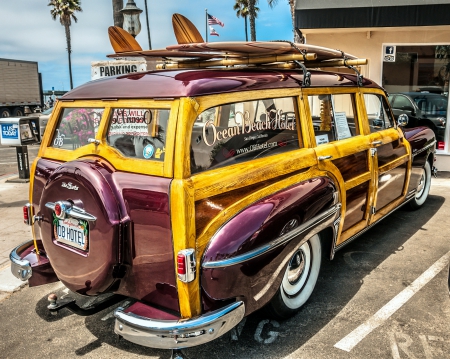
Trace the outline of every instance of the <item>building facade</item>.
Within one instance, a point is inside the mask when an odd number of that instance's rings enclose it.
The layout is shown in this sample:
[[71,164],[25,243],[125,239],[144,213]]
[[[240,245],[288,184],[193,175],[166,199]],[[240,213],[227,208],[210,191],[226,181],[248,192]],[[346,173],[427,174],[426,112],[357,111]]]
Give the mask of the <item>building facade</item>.
[[[369,64],[361,69],[362,74],[381,84],[390,93],[424,91],[443,94],[448,100],[450,63],[450,0],[361,0],[357,2],[353,0],[299,0],[296,5],[295,20],[296,27],[302,31],[307,43],[339,49],[347,53],[369,60]],[[438,143],[437,166],[439,170],[450,171],[450,146],[449,105],[447,101],[445,138]]]

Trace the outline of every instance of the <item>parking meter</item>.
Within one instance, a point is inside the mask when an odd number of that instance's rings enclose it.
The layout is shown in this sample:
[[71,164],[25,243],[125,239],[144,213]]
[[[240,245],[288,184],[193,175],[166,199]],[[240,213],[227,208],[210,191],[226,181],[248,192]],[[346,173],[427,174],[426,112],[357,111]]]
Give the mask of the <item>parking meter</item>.
[[24,117],[10,117],[6,118],[0,118],[0,145],[15,146],[16,150],[18,164],[19,176],[20,179],[29,179],[30,175],[29,170],[29,162],[27,145],[37,143],[39,133],[36,124],[36,119],[38,118]]

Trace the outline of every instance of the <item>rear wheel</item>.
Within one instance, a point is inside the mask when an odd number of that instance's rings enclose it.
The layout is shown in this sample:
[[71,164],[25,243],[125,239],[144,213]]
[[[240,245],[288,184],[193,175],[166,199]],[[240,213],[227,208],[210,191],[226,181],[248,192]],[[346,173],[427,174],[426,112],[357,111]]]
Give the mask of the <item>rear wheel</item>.
[[286,319],[292,316],[304,305],[311,295],[316,284],[321,266],[321,260],[322,254],[320,237],[316,234],[303,244],[296,249],[289,260],[282,282],[279,289],[276,294],[268,304],[266,308],[267,313],[274,318],[279,319]]
[[415,210],[421,207],[425,202],[428,197],[430,189],[431,183],[431,167],[428,161],[426,161],[420,180],[418,188],[415,196],[409,203],[411,209]]
[[11,113],[9,109],[7,108],[1,108],[0,111],[0,118],[2,118],[11,117]]
[[16,117],[23,117],[24,115],[24,110],[22,108],[18,107],[14,108],[13,112],[13,116]]

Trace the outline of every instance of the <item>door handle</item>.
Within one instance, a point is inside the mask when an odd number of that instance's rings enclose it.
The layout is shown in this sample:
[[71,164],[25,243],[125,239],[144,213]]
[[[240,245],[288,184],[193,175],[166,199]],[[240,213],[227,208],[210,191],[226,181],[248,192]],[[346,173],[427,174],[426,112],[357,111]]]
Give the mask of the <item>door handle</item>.
[[376,146],[374,145],[379,145],[383,143],[383,141],[379,140],[380,141],[375,141],[370,144],[373,145]]
[[329,155],[325,156],[320,156],[319,155],[318,160],[325,160],[333,158],[333,157],[332,155]]

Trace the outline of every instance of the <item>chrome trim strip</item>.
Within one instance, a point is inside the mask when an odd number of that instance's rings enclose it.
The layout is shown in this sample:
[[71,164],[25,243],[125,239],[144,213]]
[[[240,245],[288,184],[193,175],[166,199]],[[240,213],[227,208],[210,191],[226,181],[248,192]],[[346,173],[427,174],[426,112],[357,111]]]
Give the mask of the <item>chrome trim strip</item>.
[[11,262],[11,271],[14,276],[20,280],[25,281],[29,279],[32,275],[32,268],[30,262],[26,260],[21,259],[20,254],[29,247],[34,245],[34,240],[30,240],[23,243],[12,250],[9,257]]
[[338,203],[326,211],[309,220],[291,231],[269,243],[249,252],[232,258],[216,261],[207,262],[202,264],[202,268],[214,268],[232,266],[252,259],[264,254],[269,251],[288,242],[300,234],[310,229],[314,226],[320,223],[337,212],[341,207],[341,203]]
[[[83,209],[76,206],[70,206],[72,207],[66,209],[65,212],[68,215],[74,218],[80,219],[88,221],[96,221],[96,217],[88,213]],[[51,202],[49,202],[45,204],[45,206],[53,211],[55,207],[55,203]]]
[[423,152],[432,146],[436,144],[436,140],[435,139],[432,143],[419,150],[416,152],[412,153],[412,155],[413,157]]
[[118,308],[114,314],[116,318],[115,329],[115,333],[121,336],[125,339],[134,343],[149,347],[165,349],[176,349],[190,347],[203,344],[213,340],[227,332],[237,325],[243,319],[245,312],[245,305],[242,301],[238,301],[222,308],[205,314],[198,317],[185,320],[160,320],[148,318],[136,315],[131,312],[125,313],[123,308]]

